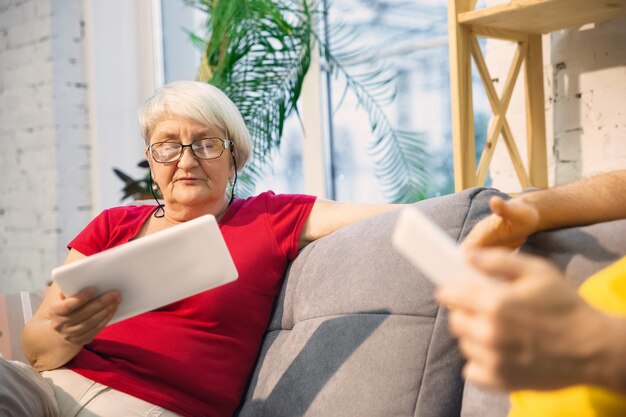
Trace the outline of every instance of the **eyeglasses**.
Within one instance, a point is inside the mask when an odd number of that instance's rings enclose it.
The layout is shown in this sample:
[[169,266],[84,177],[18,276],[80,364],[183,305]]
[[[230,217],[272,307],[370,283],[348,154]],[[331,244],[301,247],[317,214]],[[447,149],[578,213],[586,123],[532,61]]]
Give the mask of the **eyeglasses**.
[[154,143],[149,146],[149,150],[153,160],[159,163],[168,163],[177,161],[182,157],[183,149],[189,147],[195,157],[201,160],[207,160],[219,158],[223,154],[224,150],[229,148],[234,145],[232,141],[219,138],[204,138],[187,145],[183,145],[177,142],[160,142]]

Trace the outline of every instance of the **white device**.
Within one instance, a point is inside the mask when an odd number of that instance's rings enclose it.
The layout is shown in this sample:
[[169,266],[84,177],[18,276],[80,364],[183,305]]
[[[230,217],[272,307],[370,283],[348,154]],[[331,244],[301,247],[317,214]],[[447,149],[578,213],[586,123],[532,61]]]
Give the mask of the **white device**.
[[481,272],[467,262],[462,252],[453,240],[438,226],[415,207],[408,207],[401,212],[393,234],[392,241],[395,248],[437,285],[451,282],[460,279],[487,279],[486,275]]
[[200,217],[93,255],[75,262],[56,268],[52,271],[52,277],[66,295],[73,295],[88,287],[94,287],[98,295],[110,290],[119,290],[122,300],[115,314],[108,324],[112,324],[119,321],[233,281],[239,276],[213,214]]

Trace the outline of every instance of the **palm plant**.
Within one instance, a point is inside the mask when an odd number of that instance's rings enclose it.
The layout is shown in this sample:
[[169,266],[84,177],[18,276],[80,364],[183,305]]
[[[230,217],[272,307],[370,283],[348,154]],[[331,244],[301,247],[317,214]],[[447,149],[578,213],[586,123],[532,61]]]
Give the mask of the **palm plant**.
[[[310,66],[312,49],[317,44],[323,64],[335,78],[342,78],[346,87],[356,96],[361,107],[367,112],[374,139],[368,146],[384,194],[391,202],[411,202],[422,198],[425,187],[425,142],[419,133],[394,128],[381,106],[394,100],[393,72],[383,64],[376,68],[363,71],[363,58],[368,56],[367,50],[353,46],[352,38],[354,34],[345,25],[335,25],[329,29],[330,36],[319,35],[326,21],[315,0],[186,0],[187,4],[202,10],[207,16],[206,37],[190,34],[194,43],[204,51],[197,79],[211,83],[224,91],[239,108],[249,128],[254,144],[253,158],[243,174],[243,193],[252,193],[254,181],[261,175],[262,168],[271,158],[271,151],[279,148],[285,119],[296,112],[304,78]],[[330,37],[334,40],[332,49],[327,42]]]
[[[374,62],[370,49],[356,46],[355,34],[349,27],[339,24],[331,25],[325,36],[320,35],[327,21],[316,0],[185,0],[188,5],[195,7],[206,13],[206,37],[189,33],[192,40],[203,52],[202,62],[198,71],[198,79],[211,83],[224,91],[239,108],[249,128],[254,144],[254,152],[252,160],[240,176],[238,195],[251,195],[254,190],[254,184],[261,175],[263,168],[271,159],[271,152],[279,148],[285,121],[296,109],[304,78],[309,69],[313,44],[319,48],[322,64],[336,80],[341,79],[345,88],[343,96],[350,90],[368,115],[374,139],[367,145],[383,192],[391,202],[411,202],[423,198],[426,184],[424,139],[419,133],[394,128],[382,107],[395,99],[394,72],[383,63],[373,69],[362,66],[363,62]],[[148,177],[135,180],[118,169],[114,169],[116,175],[125,183],[123,198],[150,193]],[[327,40],[333,39],[332,49]]]

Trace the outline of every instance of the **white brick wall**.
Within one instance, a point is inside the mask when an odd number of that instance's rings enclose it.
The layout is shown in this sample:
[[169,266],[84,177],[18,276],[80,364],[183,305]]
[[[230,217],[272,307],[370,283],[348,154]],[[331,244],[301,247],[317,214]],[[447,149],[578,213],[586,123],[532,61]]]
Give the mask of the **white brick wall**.
[[[613,169],[626,168],[626,73],[626,18],[593,25],[588,25],[580,29],[563,30],[544,37],[544,76],[549,175],[549,185],[561,184],[586,175]],[[519,191],[520,187],[500,137],[494,156],[490,173],[494,186],[506,191]],[[500,87],[504,84],[513,48],[510,43],[489,40],[487,44],[487,60],[493,78],[498,78]],[[524,99],[521,83],[518,84],[510,106],[508,118],[522,157],[526,162]],[[524,79],[522,70],[520,80]]]
[[3,178],[0,182],[0,292],[34,289],[45,284],[53,267],[61,263],[67,252],[64,245],[90,220],[90,149],[88,135],[82,20],[82,2],[73,0],[0,0],[0,143],[4,149],[0,156],[0,165]]

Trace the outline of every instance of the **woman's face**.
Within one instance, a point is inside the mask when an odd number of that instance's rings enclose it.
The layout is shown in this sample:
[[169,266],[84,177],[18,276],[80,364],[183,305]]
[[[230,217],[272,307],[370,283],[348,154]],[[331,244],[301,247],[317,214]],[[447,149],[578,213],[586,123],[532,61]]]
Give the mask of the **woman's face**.
[[[146,149],[146,156],[150,162],[154,180],[161,190],[166,206],[195,208],[199,206],[204,206],[218,210],[222,208],[226,199],[225,194],[228,180],[234,173],[232,167],[230,149],[225,149],[221,156],[215,159],[207,160],[198,160],[189,148],[183,148],[183,153],[178,161],[167,163],[159,163],[154,161]],[[170,115],[162,117],[156,124],[150,138],[150,144],[161,142],[176,142],[185,145],[204,138],[213,137],[228,139],[221,129],[205,125],[193,119],[180,116]]]

